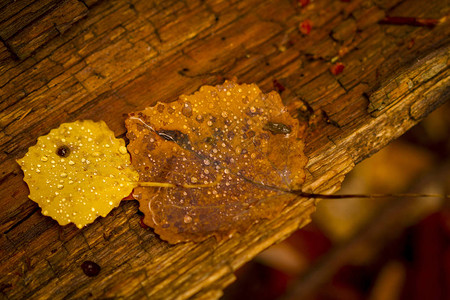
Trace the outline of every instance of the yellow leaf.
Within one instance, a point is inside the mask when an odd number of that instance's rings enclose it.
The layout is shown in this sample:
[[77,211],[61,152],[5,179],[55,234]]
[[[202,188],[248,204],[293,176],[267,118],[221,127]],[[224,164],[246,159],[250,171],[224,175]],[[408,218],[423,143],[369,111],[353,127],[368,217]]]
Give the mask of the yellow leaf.
[[18,161],[24,173],[24,179],[29,186],[30,192],[29,198],[38,203],[42,209],[42,213],[53,218],[61,225],[65,225],[71,222],[80,228],[92,222],[99,216],[106,216],[113,208],[118,206],[122,198],[130,194],[136,184],[138,175],[130,165],[130,158],[122,139],[116,139],[113,133],[103,121],[97,123],[89,120],[62,124],[47,135],[39,137],[36,145],[31,147],[25,156]]

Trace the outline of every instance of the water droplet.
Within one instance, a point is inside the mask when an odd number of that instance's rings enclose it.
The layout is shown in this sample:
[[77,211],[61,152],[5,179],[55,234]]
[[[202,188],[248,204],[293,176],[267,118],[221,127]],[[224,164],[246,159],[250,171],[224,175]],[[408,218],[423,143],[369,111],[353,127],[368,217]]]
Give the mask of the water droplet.
[[191,177],[191,182],[193,183],[197,183],[198,181],[199,180],[195,177]]
[[184,116],[188,117],[188,118],[192,116],[192,107],[190,102],[185,102],[181,110],[181,112]]
[[57,187],[58,189],[62,189],[65,187],[61,184],[58,184]]
[[184,217],[184,221],[185,223],[189,223],[192,222],[192,217],[188,216],[190,215],[185,215]]
[[96,276],[100,273],[101,267],[97,264],[95,262],[89,261],[84,261],[81,265],[81,267],[86,276],[92,277]]
[[46,156],[42,156],[41,159],[41,161],[45,162],[49,160],[48,159]]
[[203,161],[205,165],[210,165],[210,160],[208,159],[206,159]]
[[57,150],[57,155],[61,157],[65,157],[69,156],[70,152],[70,148],[68,146],[64,145],[62,146],[60,146]]
[[127,154],[127,150],[125,146],[120,146],[119,148],[119,152],[122,154]]
[[59,175],[63,178],[67,177],[67,173],[64,173],[64,172]]

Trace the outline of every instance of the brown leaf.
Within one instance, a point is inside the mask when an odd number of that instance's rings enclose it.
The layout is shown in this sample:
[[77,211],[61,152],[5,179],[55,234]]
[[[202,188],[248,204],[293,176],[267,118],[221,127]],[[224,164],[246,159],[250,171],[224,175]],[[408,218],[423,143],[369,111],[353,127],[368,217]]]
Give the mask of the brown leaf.
[[176,187],[157,187],[139,186],[134,191],[134,196],[140,203],[140,208],[145,214],[144,222],[155,229],[162,239],[175,243],[183,241],[202,241],[214,235],[219,241],[236,232],[243,232],[259,220],[276,216],[294,196],[285,190],[300,189],[305,177],[304,169],[307,159],[303,153],[303,143],[298,136],[299,128],[298,121],[292,118],[276,92],[265,94],[254,84],[239,85],[227,80],[222,86],[204,86],[192,95],[179,97],[177,101],[170,103],[159,103],[140,112],[131,113],[126,121],[130,143],[128,147],[132,157],[132,164],[140,175],[140,182],[169,182]]

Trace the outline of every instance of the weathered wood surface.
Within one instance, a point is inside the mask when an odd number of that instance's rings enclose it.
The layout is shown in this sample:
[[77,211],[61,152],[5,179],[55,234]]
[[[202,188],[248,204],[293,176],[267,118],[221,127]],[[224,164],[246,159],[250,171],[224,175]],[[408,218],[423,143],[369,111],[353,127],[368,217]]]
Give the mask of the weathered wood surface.
[[[304,199],[287,208],[278,218],[256,224],[247,232],[220,243],[211,238],[203,243],[170,245],[139,225],[138,205],[133,201],[125,202],[109,215],[80,230],[71,225],[60,228],[51,218],[42,216],[36,204],[27,198],[28,191],[15,159],[23,156],[36,139],[61,123],[83,118],[106,121],[118,136],[124,136],[124,115],[161,101],[171,101],[182,93],[191,93],[204,84],[220,84],[224,78],[237,77],[239,82],[257,82],[264,91],[272,90],[274,78],[287,89],[280,94],[288,105],[302,100],[309,108],[300,117],[310,119],[306,140],[306,153],[310,159],[304,191],[334,192],[354,165],[399,136],[449,97],[449,22],[445,20],[434,28],[377,24],[386,14],[439,19],[449,13],[449,1],[357,1],[317,0],[302,8],[294,1],[225,1],[221,0],[193,1],[10,1],[0,2],[0,191],[1,195],[0,296],[10,299],[125,297],[129,299],[197,298],[208,299],[219,297],[223,288],[234,280],[233,271],[267,247],[286,238],[290,233],[309,222],[309,215],[314,209],[314,201]],[[86,260],[94,261],[103,268],[97,277],[86,277],[79,266]],[[314,26],[308,36],[298,31],[299,22],[309,18]],[[328,70],[335,61],[341,62],[346,66],[342,74],[334,75]]]

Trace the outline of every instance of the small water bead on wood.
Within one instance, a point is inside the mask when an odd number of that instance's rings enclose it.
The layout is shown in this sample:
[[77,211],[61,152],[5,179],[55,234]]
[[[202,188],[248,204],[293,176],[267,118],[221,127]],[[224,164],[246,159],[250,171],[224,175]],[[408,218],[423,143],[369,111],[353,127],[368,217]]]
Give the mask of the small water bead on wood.
[[113,208],[118,206],[122,198],[131,193],[138,179],[138,175],[130,165],[130,157],[126,150],[125,143],[122,139],[116,139],[113,133],[103,121],[95,122],[88,120],[62,124],[47,135],[39,137],[36,145],[31,147],[23,158],[18,161],[24,173],[24,179],[30,190],[29,198],[38,203],[42,210],[42,214],[52,217],[61,225],[65,225],[71,222],[80,228],[92,222],[99,216],[106,216]]
[[296,196],[285,191],[300,189],[306,175],[304,169],[307,159],[303,152],[303,143],[301,139],[298,121],[290,116],[278,93],[274,92],[265,94],[254,84],[238,84],[227,80],[222,86],[202,86],[199,91],[189,96],[181,95],[177,101],[170,103],[159,103],[140,112],[131,113],[126,121],[127,137],[131,140],[128,149],[132,157],[132,164],[139,173],[141,182],[166,182],[172,184],[171,188],[140,186],[135,188],[133,195],[140,203],[140,210],[145,214],[144,223],[155,229],[162,239],[174,243],[185,241],[202,241],[214,235],[218,240],[227,238],[235,232],[242,232],[261,219],[274,217]]
[[101,267],[96,263],[92,261],[84,261],[81,265],[81,267],[85,275],[89,277],[93,277],[97,276],[100,272],[101,271]]

